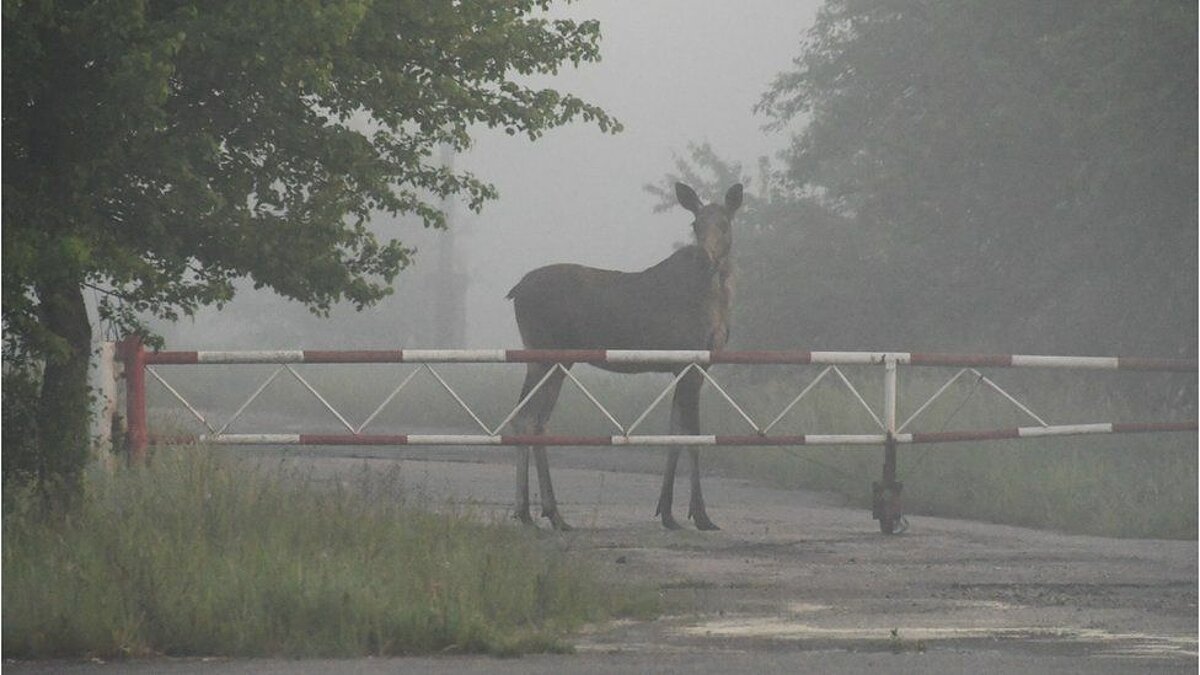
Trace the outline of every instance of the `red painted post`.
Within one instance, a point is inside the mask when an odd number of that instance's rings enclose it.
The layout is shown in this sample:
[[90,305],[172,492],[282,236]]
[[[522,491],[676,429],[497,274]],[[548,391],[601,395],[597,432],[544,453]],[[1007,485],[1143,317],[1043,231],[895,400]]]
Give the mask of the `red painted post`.
[[126,381],[126,409],[128,460],[131,465],[137,465],[145,462],[148,443],[145,379],[146,356],[140,336],[132,335],[121,341],[121,353],[124,364],[124,370]]

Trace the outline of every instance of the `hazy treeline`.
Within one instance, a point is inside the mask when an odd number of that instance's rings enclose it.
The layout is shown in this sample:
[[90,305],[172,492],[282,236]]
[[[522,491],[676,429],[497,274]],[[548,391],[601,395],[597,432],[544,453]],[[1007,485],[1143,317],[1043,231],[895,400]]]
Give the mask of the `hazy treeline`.
[[778,75],[758,106],[775,130],[791,131],[790,144],[775,164],[764,161],[754,176],[702,145],[679,163],[677,174],[705,186],[710,196],[741,175],[752,183],[736,229],[739,281],[734,342],[738,347],[806,347],[1191,356],[1197,351],[1196,88],[1196,5],[1188,2],[955,2],[828,1],[804,39],[793,70]]

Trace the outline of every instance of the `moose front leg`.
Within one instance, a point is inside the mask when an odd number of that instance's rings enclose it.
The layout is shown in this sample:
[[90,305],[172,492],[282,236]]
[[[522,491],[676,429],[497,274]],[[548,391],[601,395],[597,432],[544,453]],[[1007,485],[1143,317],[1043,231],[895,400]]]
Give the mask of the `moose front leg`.
[[[699,435],[699,393],[703,380],[701,374],[693,372],[682,377],[676,386],[671,415],[671,434]],[[719,529],[709,518],[706,512],[700,482],[699,449],[693,446],[688,448],[691,465],[691,488],[688,515],[700,530],[714,530]],[[675,473],[681,448],[673,446],[669,452],[657,514],[661,517],[665,527],[672,529],[680,528],[671,513]]]
[[711,531],[720,529],[707,515],[701,489],[699,453],[700,448],[693,446],[688,448],[691,462],[691,485],[688,517],[692,519],[698,530]]
[[[675,479],[681,448],[677,446],[673,446],[668,449],[667,460],[664,470],[662,485],[656,513],[661,519],[663,526],[673,530],[682,529],[681,525],[674,519],[672,511]],[[685,429],[683,409],[686,403],[689,377],[685,375],[676,385],[671,408],[669,430],[672,435],[678,435],[688,433]]]
[[[668,451],[667,462],[664,471],[663,481],[657,508],[655,516],[660,516],[663,526],[669,529],[675,530],[683,528],[674,518],[672,513],[673,503],[673,492],[676,472],[680,451],[680,447],[671,447]],[[672,432],[675,433],[675,425],[672,423]],[[672,419],[674,420],[675,415],[673,410]]]

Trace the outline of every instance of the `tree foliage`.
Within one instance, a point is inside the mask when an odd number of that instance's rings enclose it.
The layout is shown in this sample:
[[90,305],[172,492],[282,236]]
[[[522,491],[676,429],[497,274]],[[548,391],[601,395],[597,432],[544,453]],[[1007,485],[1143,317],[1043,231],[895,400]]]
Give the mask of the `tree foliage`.
[[[549,128],[580,119],[612,132],[620,125],[603,110],[574,96],[528,85],[527,77],[598,59],[599,25],[546,16],[551,0],[484,2],[333,0],[111,0],[5,0],[3,7],[3,315],[6,354],[47,359],[46,377],[80,384],[78,367],[90,335],[80,288],[91,285],[107,295],[100,311],[128,330],[139,330],[138,313],[171,319],[229,299],[240,276],[323,311],[343,299],[360,307],[382,298],[412,252],[399,241],[379,241],[366,226],[373,213],[415,214],[428,226],[444,225],[437,199],[458,194],[476,211],[497,193],[479,177],[441,167],[434,156],[439,146],[466,149],[473,130],[486,127],[536,138]],[[70,376],[52,369],[73,362]]]
[[551,21],[539,15],[550,0],[476,3],[339,1],[215,2],[6,2],[4,6],[4,313],[8,339],[39,336],[35,279],[55,274],[107,288],[129,308],[169,317],[230,298],[232,279],[243,276],[321,309],[342,298],[360,305],[379,299],[410,253],[400,242],[377,242],[365,225],[373,212],[416,213],[429,225],[442,225],[435,198],[460,192],[475,210],[495,195],[493,187],[474,176],[442,169],[430,157],[440,144],[467,148],[472,127],[483,125],[536,138],[546,129],[580,117],[612,130],[617,123],[598,108],[569,95],[522,85],[512,76],[554,72],[561,64],[597,60],[599,29],[595,22]]
[[759,344],[783,334],[828,345],[921,349],[982,349],[1189,355],[1196,350],[1196,3],[1119,0],[1034,1],[828,0],[804,38],[793,68],[777,77],[758,105],[776,130],[793,132],[767,195],[774,207],[756,224],[752,199],[739,219],[741,275],[737,328],[744,340],[764,325]]

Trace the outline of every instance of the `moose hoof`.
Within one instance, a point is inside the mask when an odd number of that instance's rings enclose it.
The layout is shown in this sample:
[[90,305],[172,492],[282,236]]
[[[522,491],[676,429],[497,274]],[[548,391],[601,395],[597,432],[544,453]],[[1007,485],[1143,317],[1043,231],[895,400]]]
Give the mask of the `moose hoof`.
[[666,529],[673,530],[680,530],[684,528],[669,514],[663,514],[661,520],[662,524]]
[[573,529],[561,516],[557,511],[545,515],[551,522],[553,529],[560,531],[569,531]]
[[710,519],[702,505],[698,508],[689,508],[688,518],[692,519],[697,529],[703,531],[713,531],[721,529],[716,525]]
[[529,509],[517,509],[513,514],[513,518],[521,522],[522,524],[532,526],[534,522],[528,510]]

